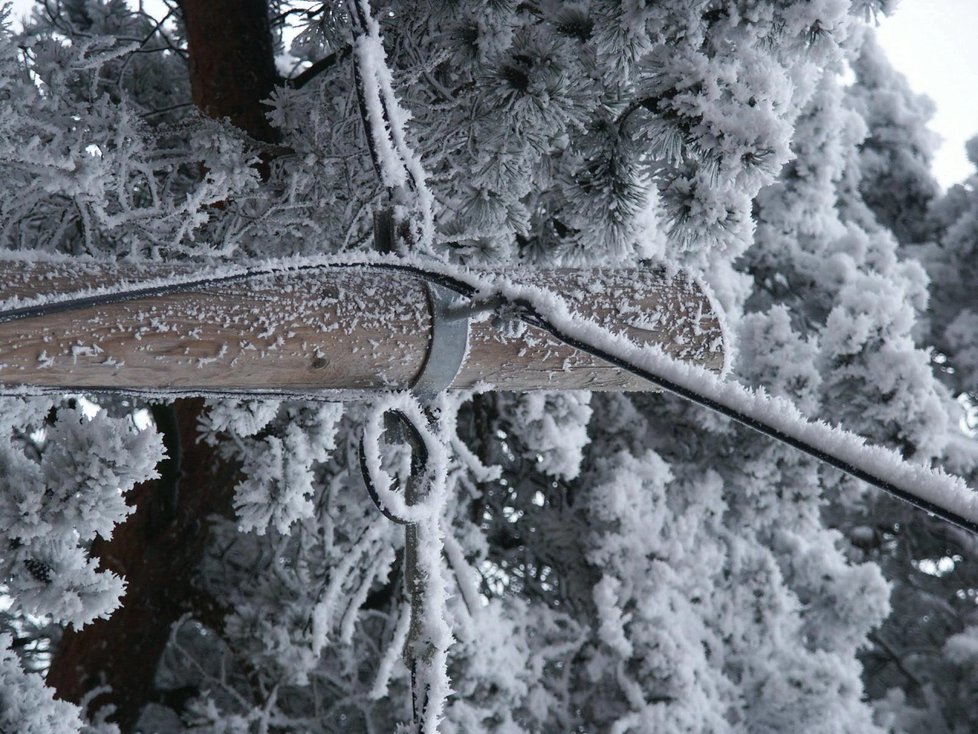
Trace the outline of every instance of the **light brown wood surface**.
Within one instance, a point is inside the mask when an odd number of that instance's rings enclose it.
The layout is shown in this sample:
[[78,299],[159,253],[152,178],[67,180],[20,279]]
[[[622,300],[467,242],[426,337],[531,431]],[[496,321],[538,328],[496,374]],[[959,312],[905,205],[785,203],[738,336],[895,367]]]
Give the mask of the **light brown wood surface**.
[[[367,269],[329,269],[264,275],[239,282],[194,287],[186,291],[0,322],[0,383],[6,391],[28,388],[107,389],[185,393],[232,391],[279,391],[293,393],[409,387],[424,365],[433,325],[424,283],[417,278]],[[668,279],[658,270],[565,270],[505,272],[507,278],[551,289],[565,299],[572,310],[642,344],[656,344],[677,358],[719,370],[724,355],[718,318],[698,286],[683,277]],[[563,344],[540,330],[529,328],[520,336],[507,335],[487,319],[471,323],[468,354],[452,388],[467,388],[482,384],[501,390],[566,389],[619,390],[649,389],[648,384]],[[99,288],[133,288],[178,276],[205,275],[190,266],[26,263],[0,260],[0,312],[47,297],[84,296]]]

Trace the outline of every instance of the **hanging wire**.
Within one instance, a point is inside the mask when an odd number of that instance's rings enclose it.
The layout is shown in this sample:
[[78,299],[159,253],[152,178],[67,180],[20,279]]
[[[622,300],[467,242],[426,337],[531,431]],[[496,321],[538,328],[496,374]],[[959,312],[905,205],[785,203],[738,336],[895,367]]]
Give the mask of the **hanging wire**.
[[[403,438],[411,450],[410,475],[406,481],[419,484],[426,471],[429,457],[423,438],[418,428],[412,420],[401,411],[392,408],[384,415],[393,419],[387,423],[387,432],[394,434],[394,438]],[[392,522],[402,525],[410,525],[410,520],[392,511],[381,499],[368,464],[366,452],[365,440],[361,438],[358,453],[361,474],[368,494],[379,511]]]
[[[399,123],[402,116],[393,88],[391,72],[384,59],[385,54],[378,24],[371,14],[369,0],[353,0],[348,5],[354,28],[353,53],[353,69],[358,105],[375,173],[380,183],[386,187],[389,206],[413,205],[414,214],[421,216],[420,249],[430,251],[434,236],[434,220],[431,195],[426,186],[424,172],[405,138],[405,132]],[[364,482],[373,501],[387,518],[405,525],[405,582],[411,601],[411,617],[406,656],[411,675],[412,721],[416,733],[428,728],[429,686],[418,687],[419,669],[423,663],[414,647],[421,628],[420,614],[424,605],[425,584],[418,573],[419,529],[416,524],[398,518],[380,500],[377,488],[372,481],[362,436],[360,443],[360,464]],[[403,412],[394,410],[385,414],[392,437],[401,438],[412,448],[411,471],[404,488],[405,500],[415,499],[423,480],[422,476],[428,456],[420,430]],[[374,246],[381,252],[396,251],[395,224],[392,208],[374,214]]]
[[542,329],[569,346],[597,357],[668,392],[733,420],[757,432],[774,439],[842,472],[878,488],[897,498],[967,531],[978,535],[978,523],[968,519],[958,513],[912,493],[809,442],[788,434],[767,422],[719,402],[690,388],[681,385],[592,344],[564,333],[549,320],[527,304],[513,304],[522,311],[516,316],[526,324]]
[[[408,475],[401,486],[405,515],[398,514],[382,497],[374,480],[367,455],[366,436],[362,434],[359,444],[359,463],[363,482],[371,499],[379,511],[392,522],[404,526],[405,537],[404,554],[404,572],[405,586],[410,606],[409,630],[404,648],[410,674],[412,721],[415,731],[421,731],[429,701],[429,687],[419,685],[419,668],[424,661],[416,648],[421,629],[425,603],[425,584],[419,569],[420,528],[408,515],[428,491],[427,480],[429,452],[417,420],[425,419],[430,422],[430,417],[422,413],[413,419],[398,408],[388,408],[381,416],[385,431],[393,440],[402,440],[411,451]],[[384,487],[385,495],[393,488]]]

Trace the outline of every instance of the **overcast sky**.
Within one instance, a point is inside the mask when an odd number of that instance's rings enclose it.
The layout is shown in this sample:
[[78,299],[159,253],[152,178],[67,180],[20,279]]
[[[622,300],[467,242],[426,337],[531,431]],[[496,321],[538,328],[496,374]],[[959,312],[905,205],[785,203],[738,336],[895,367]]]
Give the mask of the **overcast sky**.
[[978,0],[901,0],[894,14],[882,20],[878,35],[892,62],[908,79],[915,91],[925,93],[935,101],[938,110],[930,126],[945,139],[935,159],[934,171],[943,186],[958,182],[975,170],[964,154],[964,142],[978,132]]

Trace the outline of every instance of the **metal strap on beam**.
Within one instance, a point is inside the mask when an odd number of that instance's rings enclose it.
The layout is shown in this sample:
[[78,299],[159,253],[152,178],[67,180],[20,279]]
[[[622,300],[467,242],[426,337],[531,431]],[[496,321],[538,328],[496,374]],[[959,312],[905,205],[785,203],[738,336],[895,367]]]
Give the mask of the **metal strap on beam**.
[[432,323],[430,341],[424,365],[412,384],[412,389],[422,400],[431,400],[440,392],[449,388],[464,363],[468,348],[469,328],[469,316],[459,314],[458,306],[465,303],[465,299],[455,292],[440,285],[428,282],[426,288]]

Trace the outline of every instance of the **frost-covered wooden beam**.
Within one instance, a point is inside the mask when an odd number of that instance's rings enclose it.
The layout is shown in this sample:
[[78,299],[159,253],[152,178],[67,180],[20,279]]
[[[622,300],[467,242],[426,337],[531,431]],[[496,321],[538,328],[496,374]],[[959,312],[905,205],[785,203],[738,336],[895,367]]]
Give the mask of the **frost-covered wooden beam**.
[[[151,264],[99,264],[74,261],[30,262],[0,260],[0,385],[3,392],[98,389],[196,394],[226,391],[304,393],[410,387],[422,369],[431,344],[432,318],[425,282],[418,277],[369,268],[324,268],[266,273],[233,282],[194,286],[179,292],[149,294],[122,302],[77,307],[18,319],[4,318],[14,309],[196,279],[206,275],[198,266]],[[592,320],[641,344],[654,344],[681,360],[719,371],[724,360],[721,325],[708,297],[696,283],[681,275],[668,277],[658,270],[566,269],[503,273],[507,279],[552,290],[584,319]],[[590,356],[565,345],[538,329],[502,330],[488,318],[471,322],[467,354],[451,387],[470,388],[482,384],[498,390],[572,389],[615,390],[648,390],[648,384]]]

